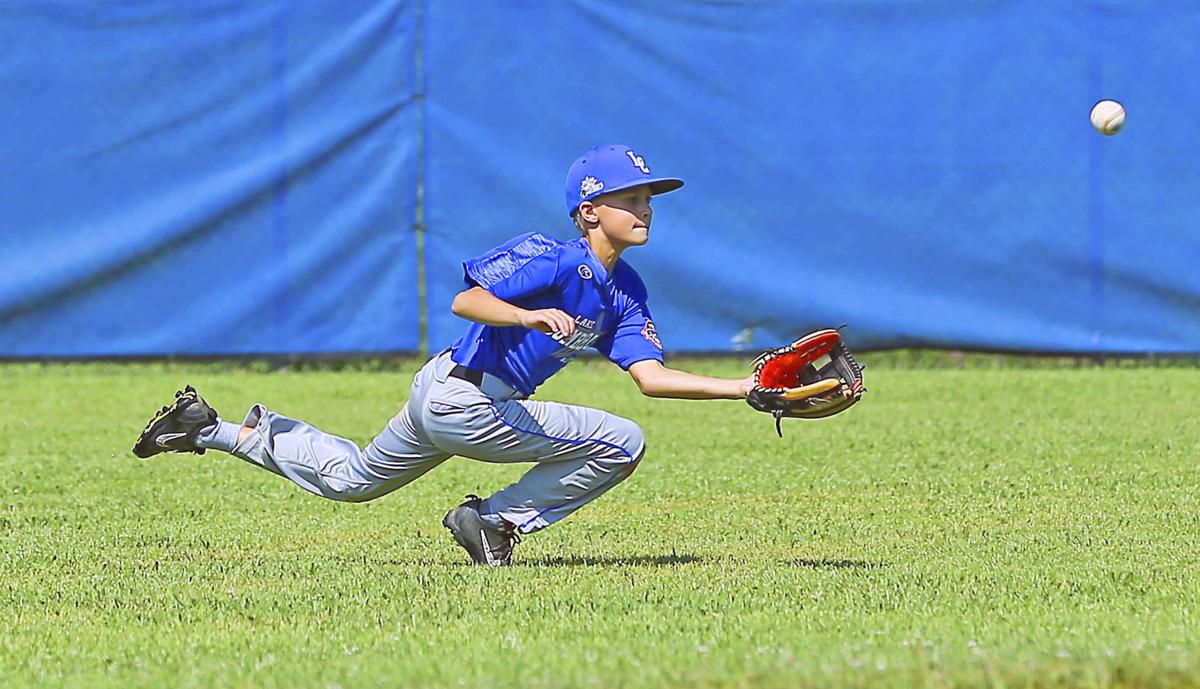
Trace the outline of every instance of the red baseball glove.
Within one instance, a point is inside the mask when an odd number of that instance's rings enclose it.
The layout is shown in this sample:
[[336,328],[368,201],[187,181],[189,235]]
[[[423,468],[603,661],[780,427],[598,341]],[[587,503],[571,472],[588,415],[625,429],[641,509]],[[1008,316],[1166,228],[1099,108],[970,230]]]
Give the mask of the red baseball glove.
[[821,418],[840,413],[856,403],[864,392],[862,369],[842,342],[839,330],[825,329],[813,332],[786,346],[763,353],[754,362],[754,386],[747,397],[748,404],[756,410],[772,414],[775,418],[777,431],[782,438],[781,421],[782,417]]

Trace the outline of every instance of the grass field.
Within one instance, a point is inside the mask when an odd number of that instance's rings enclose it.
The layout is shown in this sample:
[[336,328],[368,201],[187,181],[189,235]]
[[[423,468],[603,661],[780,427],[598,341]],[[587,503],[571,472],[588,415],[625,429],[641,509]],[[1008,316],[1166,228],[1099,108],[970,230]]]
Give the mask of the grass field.
[[[181,384],[192,381],[227,417],[238,418],[253,401],[366,443],[403,403],[415,364],[398,371],[288,371],[213,365],[0,365],[0,685],[60,687],[831,687],[1161,687],[1200,686],[1200,370],[1193,368],[1013,368],[940,370],[871,366],[864,403],[832,420],[787,423],[780,441],[769,419],[738,403],[645,400],[615,366],[576,364],[546,385],[540,396],[610,409],[641,421],[648,435],[648,457],[632,478],[567,521],[524,540],[510,570],[473,568],[440,525],[441,515],[467,492],[488,493],[519,476],[521,469],[455,459],[394,495],[361,506],[328,502],[228,455],[166,455],[141,463],[128,450],[147,417]],[[684,368],[740,376],[745,361],[705,360]]]

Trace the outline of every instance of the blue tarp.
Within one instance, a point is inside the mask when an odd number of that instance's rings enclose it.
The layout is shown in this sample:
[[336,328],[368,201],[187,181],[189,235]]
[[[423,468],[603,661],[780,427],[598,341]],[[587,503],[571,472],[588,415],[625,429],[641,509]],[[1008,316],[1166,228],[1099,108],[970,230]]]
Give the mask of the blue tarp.
[[0,133],[0,356],[297,353],[417,348],[416,258],[412,228],[416,193],[415,20],[410,6],[396,2],[250,3],[211,0],[182,3],[129,2],[117,3],[36,2],[0,4]]
[[[574,229],[560,210],[562,177],[575,154],[595,143],[624,142],[639,148],[657,173],[680,175],[687,187],[657,200],[651,243],[626,255],[648,283],[659,332],[667,349],[703,350],[774,345],[811,326],[849,324],[848,337],[861,346],[925,345],[1018,350],[1125,352],[1200,352],[1200,165],[1200,92],[1193,84],[1200,62],[1200,8],[1172,2],[954,2],[782,2],[576,3],[487,11],[458,1],[434,3],[429,24],[429,150],[428,205],[432,343],[449,341],[461,327],[443,309],[456,287],[454,262],[520,230],[537,229],[571,238]],[[1091,130],[1087,113],[1102,96],[1123,100],[1130,110],[1126,131],[1108,139]]]
[[[1200,8],[1175,2],[867,1],[554,1],[499,3],[417,2],[16,4],[0,7],[0,123],[6,136],[0,164],[0,356],[358,352],[417,348],[419,275],[413,228],[423,219],[429,348],[444,348],[464,329],[447,307],[462,283],[460,262],[525,231],[575,237],[562,203],[565,170],[575,156],[596,143],[629,143],[660,173],[684,177],[686,188],[658,199],[650,243],[625,254],[647,283],[659,332],[668,351],[761,349],[813,327],[843,324],[855,347],[930,346],[1028,351],[1200,353],[1200,167],[1200,91],[1192,86],[1200,65]],[[1130,112],[1125,132],[1104,138],[1087,124],[1091,104],[1103,97],[1120,99]]]

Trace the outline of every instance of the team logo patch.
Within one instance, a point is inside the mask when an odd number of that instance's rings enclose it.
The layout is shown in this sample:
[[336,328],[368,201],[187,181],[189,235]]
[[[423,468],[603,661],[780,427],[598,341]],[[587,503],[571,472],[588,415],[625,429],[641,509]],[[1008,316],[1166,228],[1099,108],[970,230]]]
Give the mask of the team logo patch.
[[580,277],[586,280],[589,280],[593,278],[593,272],[588,266],[584,264],[580,264],[577,269]]
[[641,333],[645,339],[655,345],[658,349],[662,350],[663,348],[655,327],[653,321],[648,320],[642,329]]
[[627,151],[626,153],[635,167],[639,169],[644,174],[650,174],[650,170],[642,156],[637,155],[632,151]]
[[600,191],[604,188],[604,183],[600,181],[593,176],[588,176],[583,179],[580,186],[580,197],[582,198]]

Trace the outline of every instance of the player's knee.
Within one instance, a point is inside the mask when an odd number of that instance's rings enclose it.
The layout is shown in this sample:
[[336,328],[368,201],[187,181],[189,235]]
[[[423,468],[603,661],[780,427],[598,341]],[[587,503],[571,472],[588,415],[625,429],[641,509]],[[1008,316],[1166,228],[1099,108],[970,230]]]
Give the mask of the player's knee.
[[610,427],[612,441],[619,449],[620,460],[625,464],[629,465],[631,471],[641,459],[645,451],[645,436],[643,430],[637,423],[627,419],[615,417]]
[[645,446],[644,441],[639,451],[636,451],[631,459],[622,472],[622,480],[632,474],[640,464],[645,454]]
[[354,469],[349,454],[340,461],[328,463],[321,482],[322,493],[325,497],[339,502],[356,503],[361,503],[369,501],[383,494],[384,487],[380,482],[365,474]]
[[340,501],[350,503],[364,503],[370,501],[376,497],[374,493],[370,491],[365,487],[356,487],[342,491]]
[[330,480],[326,480],[324,496],[338,502],[355,503],[362,503],[374,499],[377,495],[376,487],[368,484],[349,483]]

